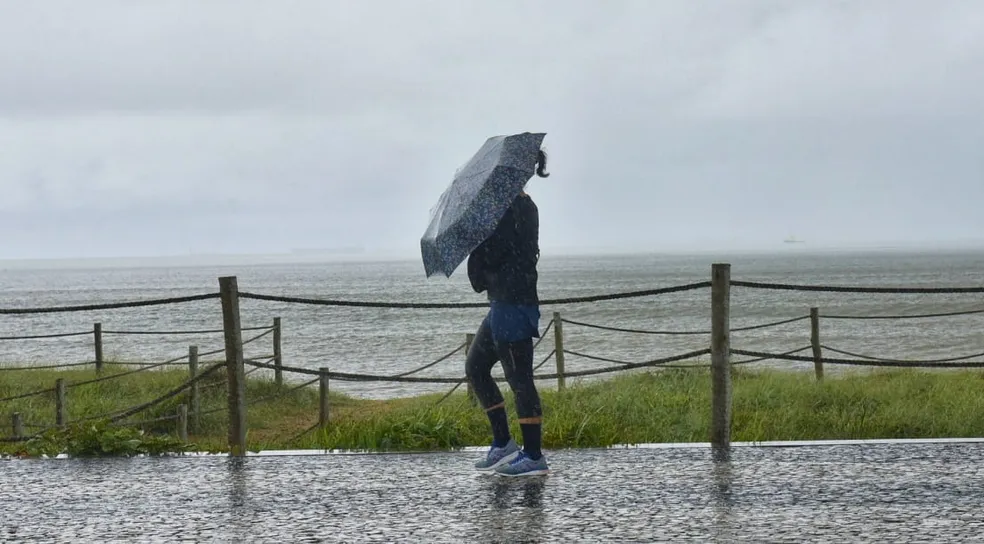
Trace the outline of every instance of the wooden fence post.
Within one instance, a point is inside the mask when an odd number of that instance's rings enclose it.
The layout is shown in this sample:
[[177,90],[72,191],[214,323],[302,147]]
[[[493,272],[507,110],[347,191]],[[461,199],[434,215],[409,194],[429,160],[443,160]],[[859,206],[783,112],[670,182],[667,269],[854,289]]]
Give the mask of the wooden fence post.
[[179,440],[186,443],[188,440],[188,406],[185,404],[180,404],[177,408],[177,432]]
[[235,276],[219,277],[223,319],[228,387],[228,410],[229,414],[228,443],[231,456],[241,457],[246,455],[246,414],[244,361],[238,293],[238,282]]
[[95,365],[95,369],[97,374],[101,373],[103,368],[103,354],[102,331],[102,327],[101,323],[95,323],[93,331],[94,335]]
[[12,414],[12,424],[13,438],[18,439],[24,437],[23,428],[23,424],[20,412],[16,412]]
[[55,385],[56,393],[56,425],[60,427],[64,426],[66,422],[66,390],[64,378],[58,378]]
[[815,307],[810,308],[811,332],[811,344],[815,368],[815,373],[817,381],[823,381],[823,369],[822,354],[820,342],[819,308]]
[[711,444],[717,450],[727,450],[730,446],[732,395],[730,348],[730,264],[716,263],[712,265],[711,294],[711,363],[712,385],[712,413]]
[[320,367],[319,372],[319,428],[325,428],[329,420],[329,367]]
[[564,376],[565,368],[564,338],[563,331],[563,321],[560,312],[554,312],[553,316],[555,351],[556,372],[558,376],[557,381],[557,385],[558,391],[564,390],[566,385]]
[[[200,405],[199,382],[197,381],[190,384],[188,401],[191,411],[190,428],[192,433],[198,433],[200,426]],[[193,379],[197,376],[199,352],[198,346],[194,345],[189,346],[189,378]]]
[[[466,396],[473,406],[478,406],[478,401],[471,383],[470,381],[466,381]],[[475,337],[475,333],[467,333],[465,341],[465,351],[466,361]]]
[[282,338],[281,317],[274,317],[273,328],[273,342],[275,384],[279,387],[283,385],[282,368],[283,361],[282,356]]

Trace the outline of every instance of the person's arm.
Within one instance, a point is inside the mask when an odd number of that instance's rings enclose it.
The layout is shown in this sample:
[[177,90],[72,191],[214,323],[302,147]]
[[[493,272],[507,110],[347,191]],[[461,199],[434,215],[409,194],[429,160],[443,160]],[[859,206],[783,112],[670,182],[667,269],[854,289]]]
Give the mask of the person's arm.
[[485,253],[484,242],[469,255],[467,263],[467,272],[470,283],[474,291],[478,293],[485,291],[487,287],[485,279],[485,266],[484,268]]
[[539,258],[539,248],[538,237],[539,233],[538,210],[534,202],[528,201],[518,210],[516,223],[519,247],[516,252],[520,267],[523,269],[528,270],[535,267]]
[[476,251],[480,255],[482,268],[489,272],[498,272],[506,262],[515,257],[515,236],[511,231],[515,230],[516,224],[515,206],[511,206],[505,213],[494,231],[479,247]]

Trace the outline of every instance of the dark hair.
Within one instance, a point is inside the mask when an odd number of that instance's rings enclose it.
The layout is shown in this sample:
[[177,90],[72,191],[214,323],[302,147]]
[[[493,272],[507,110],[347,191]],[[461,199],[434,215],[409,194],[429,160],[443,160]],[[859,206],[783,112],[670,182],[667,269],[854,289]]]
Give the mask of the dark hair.
[[542,150],[538,150],[537,157],[537,167],[536,172],[537,176],[544,178],[549,177],[549,173],[545,172],[547,158],[546,153]]

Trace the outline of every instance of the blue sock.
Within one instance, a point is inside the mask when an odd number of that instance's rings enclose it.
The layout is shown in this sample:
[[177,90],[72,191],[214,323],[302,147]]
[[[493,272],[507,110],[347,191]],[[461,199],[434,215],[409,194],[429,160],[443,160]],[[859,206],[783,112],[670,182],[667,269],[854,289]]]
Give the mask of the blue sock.
[[502,447],[506,445],[511,438],[506,411],[504,407],[500,407],[486,412],[490,422],[493,436],[493,447]]

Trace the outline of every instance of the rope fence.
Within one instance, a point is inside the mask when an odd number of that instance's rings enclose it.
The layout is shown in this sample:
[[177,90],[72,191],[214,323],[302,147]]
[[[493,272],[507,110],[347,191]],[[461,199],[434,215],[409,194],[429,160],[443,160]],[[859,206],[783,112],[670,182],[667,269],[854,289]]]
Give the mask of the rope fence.
[[84,331],[82,332],[56,333],[50,334],[14,336],[0,336],[0,341],[32,340],[61,338],[83,336],[91,335],[91,331]]
[[981,314],[984,314],[984,309],[975,309],[971,310],[948,312],[921,314],[899,315],[837,315],[823,314],[819,317],[826,319],[849,320],[891,320],[912,319],[935,318]]
[[[180,435],[189,417],[228,411],[230,455],[244,454],[246,415],[249,407],[281,398],[318,383],[321,406],[318,423],[304,432],[329,424],[328,389],[330,381],[453,385],[436,403],[441,403],[468,381],[464,376],[417,376],[470,350],[473,334],[428,363],[397,373],[383,374],[337,371],[324,366],[316,369],[283,364],[280,318],[275,318],[273,326],[241,327],[238,305],[241,299],[312,306],[396,309],[455,309],[488,307],[488,302],[460,303],[366,301],[272,295],[239,291],[235,277],[223,277],[218,293],[124,302],[42,308],[0,308],[0,315],[15,315],[76,312],[172,304],[221,299],[223,327],[197,330],[103,330],[99,322],[89,331],[0,337],[0,341],[38,340],[92,335],[95,341],[95,359],[86,362],[31,366],[0,366],[0,371],[76,368],[94,364],[98,374],[104,365],[131,365],[139,367],[72,383],[59,380],[55,387],[0,398],[0,404],[55,392],[62,407],[64,391],[173,365],[188,365],[191,375],[183,384],[148,402],[113,412],[74,420],[106,419],[118,424],[187,392],[192,397],[204,388],[226,386],[229,406],[202,411],[195,400],[179,405],[179,412],[125,424],[144,425],[177,421]],[[638,369],[681,368],[710,368],[713,393],[711,442],[717,446],[730,444],[731,367],[767,361],[813,362],[818,382],[822,380],[824,364],[881,367],[984,368],[984,351],[956,357],[908,360],[865,355],[820,343],[820,320],[885,320],[937,318],[984,314],[984,308],[906,315],[857,315],[823,314],[814,306],[807,315],[735,327],[731,327],[730,288],[810,292],[885,294],[984,294],[984,287],[904,287],[808,285],[731,280],[729,264],[713,264],[711,280],[651,289],[578,297],[542,299],[540,305],[569,305],[658,296],[710,288],[710,329],[674,330],[635,328],[564,318],[556,311],[533,346],[538,348],[552,330],[554,347],[532,370],[536,381],[556,380],[558,390],[566,388],[565,379],[604,375]],[[635,362],[564,347],[564,325],[632,335],[709,337],[709,347]],[[189,354],[155,363],[106,362],[102,355],[103,335],[169,336],[222,333],[225,347],[202,353],[190,345]],[[810,321],[810,344],[779,353],[731,347],[730,333],[780,327]],[[253,399],[245,399],[245,378],[261,370],[274,370],[275,393]],[[246,357],[243,347],[273,335],[273,355]],[[568,370],[565,366],[568,357],[603,363],[608,366]],[[283,373],[309,377],[300,383],[284,388]],[[199,383],[222,368],[227,369],[226,378]],[[556,366],[555,372],[537,372],[552,359]],[[206,361],[200,358],[224,353],[222,361]],[[66,424],[60,407],[55,426]],[[203,372],[197,372],[197,364],[210,364]],[[23,439],[23,432],[16,435],[4,441]],[[242,332],[258,332],[243,340]],[[824,356],[825,351],[848,358]],[[503,376],[493,378],[499,383],[507,381]],[[710,355],[710,362],[699,360]]]
[[[984,286],[960,287],[898,287],[807,285],[730,280],[728,286],[758,289],[842,293],[897,294],[953,294],[984,293]],[[464,303],[435,303],[367,301],[311,298],[265,294],[237,291],[238,298],[292,304],[373,308],[406,309],[451,309],[488,307],[488,302]],[[176,304],[221,298],[220,292],[195,295],[143,300],[68,306],[13,308],[0,308],[0,315],[19,315],[81,312]],[[567,305],[646,297],[710,288],[712,282],[705,281],[660,288],[577,297],[546,299],[539,300],[540,306],[557,305]],[[224,329],[209,329],[200,331],[162,331],[160,334],[195,334],[223,332]],[[106,331],[116,334],[159,334],[152,331]],[[967,313],[984,313],[982,309]],[[964,312],[958,312],[944,315],[959,315]],[[87,333],[66,333],[80,336]],[[934,317],[935,313],[930,315],[916,317]]]
[[[2,337],[11,340],[38,339],[93,335],[96,342],[96,359],[73,363],[34,365],[0,365],[0,371],[83,370],[95,366],[96,377],[71,381],[62,377],[55,379],[55,387],[44,387],[36,390],[0,397],[0,407],[9,403],[40,397],[47,397],[47,402],[55,401],[54,425],[40,425],[33,422],[22,422],[19,411],[11,414],[14,434],[3,442],[22,442],[41,435],[49,430],[64,428],[68,422],[67,411],[70,391],[168,367],[183,366],[189,369],[190,378],[179,386],[160,397],[139,405],[121,408],[111,412],[88,415],[72,419],[73,424],[103,420],[115,425],[146,425],[177,420],[178,435],[186,436],[189,416],[196,423],[201,416],[228,410],[224,407],[204,411],[188,410],[186,405],[179,405],[179,413],[151,417],[138,422],[124,421],[188,391],[190,405],[198,407],[200,390],[226,385],[225,381],[210,380],[199,387],[199,382],[212,375],[219,369],[227,367],[226,361],[209,361],[202,358],[225,353],[226,347],[202,352],[195,345],[189,346],[187,354],[156,362],[108,361],[102,360],[102,334],[128,335],[199,334],[226,333],[225,329],[178,330],[166,331],[103,330],[98,322],[92,330],[81,333],[64,333]],[[273,354],[260,357],[266,361],[281,361],[281,349],[280,318],[275,318],[272,326],[243,327],[242,331],[260,331],[256,335],[242,340],[240,345],[249,345],[273,334]],[[120,367],[122,371],[107,373],[103,372],[104,365]],[[202,372],[197,371],[199,365],[210,365]],[[32,433],[25,433],[23,429],[31,429]]]
[[[97,372],[101,372],[105,365],[158,367],[184,365],[183,358],[177,358],[171,361],[160,363],[151,363],[140,361],[113,361],[105,360],[103,339],[104,335],[129,336],[162,336],[201,335],[225,333],[225,329],[171,330],[142,331],[138,330],[104,330],[102,324],[97,322],[90,331],[11,336],[0,337],[0,342],[11,341],[37,340],[89,336],[93,337],[93,359],[79,362],[54,364],[26,365],[18,365],[0,364],[0,372],[20,370],[49,370],[82,367],[94,365]],[[261,331],[260,333],[243,341],[243,345],[250,344],[271,335],[275,336],[274,349],[279,354],[280,332],[280,319],[275,317],[273,325],[242,327],[242,331]],[[198,355],[203,357],[223,353],[225,348],[215,349]],[[1,313],[14,313],[12,309]]]
[[[569,324],[593,329],[634,334],[655,335],[711,335],[711,330],[693,331],[681,331],[649,330],[624,328],[594,324],[571,320],[565,318],[563,322]],[[804,320],[811,319],[809,315],[749,326],[732,328],[730,332],[736,332],[756,330],[775,327]]]
[[433,367],[455,355],[468,347],[468,343],[463,343],[445,355],[443,355],[434,361],[412,370],[399,374],[394,375],[394,377],[402,377],[411,375]]
[[[871,359],[851,359],[821,358],[820,360],[825,364],[865,366],[917,367],[938,368],[984,368],[984,361],[972,362],[915,361],[911,360]],[[815,362],[816,358],[787,354],[775,354],[757,351],[734,349],[730,353],[754,357],[765,357],[790,361]]]
[[839,286],[817,285],[802,285],[734,280],[729,282],[730,287],[740,287],[756,289],[813,292],[844,293],[887,294],[957,294],[984,293],[984,286],[976,287],[888,287],[866,286]]
[[[324,299],[284,296],[268,295],[245,292],[238,292],[238,298],[293,304],[371,308],[406,309],[448,309],[481,308],[489,306],[488,302],[476,303],[430,303],[408,302],[384,302]],[[580,304],[634,298],[647,297],[694,290],[710,287],[710,282],[697,282],[694,283],[662,288],[578,297],[547,299],[539,300],[539,306]]]
[[[188,330],[166,331],[146,331],[124,330],[104,330],[102,334],[125,335],[154,335],[165,336],[188,335],[215,334],[224,333],[224,329],[204,329],[200,330]],[[252,327],[244,327],[240,330],[245,331],[273,330],[273,326],[256,326]],[[80,334],[90,334],[88,332]]]
[[[381,381],[387,382],[424,383],[439,384],[456,384],[466,379],[461,377],[415,377],[388,375],[381,375],[328,371],[299,367],[283,366],[282,371],[322,377],[342,381],[369,382]],[[578,377],[611,373],[629,369],[660,366],[670,363],[693,358],[709,354],[711,350],[703,349],[667,357],[640,362],[617,362],[618,366],[569,372],[562,375],[557,373],[533,375],[534,380],[553,380],[559,377]],[[245,364],[256,367],[273,369],[274,365],[251,360],[246,360]],[[506,378],[493,378],[500,383],[506,382]]]
[[20,315],[62,313],[71,313],[141,307],[167,305],[216,299],[220,297],[220,292],[207,294],[144,300],[140,301],[135,301],[81,305],[27,308],[0,308],[0,315]]
[[[904,360],[915,365],[922,364],[949,363],[947,362],[963,361],[984,356],[984,352],[979,352],[971,354],[955,357],[938,359]],[[823,349],[839,354],[858,359],[887,362],[895,361],[897,360],[860,354],[838,349],[832,348],[822,344]]]
[[[65,413],[65,391],[69,386],[60,378],[56,387],[7,398],[0,400],[3,401],[55,392],[58,396],[56,403],[55,425],[41,425],[22,422],[19,413],[13,413],[13,436],[0,438],[1,442],[25,442],[41,436],[49,430],[64,428],[69,422]],[[224,361],[209,367],[162,395],[149,401],[122,410],[75,418],[71,423],[81,423],[90,421],[105,420],[113,424],[118,424],[123,420],[145,411],[173,398],[190,389],[199,382],[227,365]],[[179,429],[179,434],[187,437],[187,414],[186,405],[181,404],[177,414],[156,417],[136,422],[125,422],[130,425],[142,425],[183,419],[184,426]],[[103,379],[75,383],[74,386],[89,385]],[[23,432],[24,428],[39,429],[29,436]],[[115,378],[120,376],[114,375],[105,378]],[[221,409],[212,412],[225,410]]]
[[36,370],[57,369],[71,368],[91,365],[95,363],[91,361],[86,361],[84,362],[72,363],[45,365],[21,366],[8,366],[6,365],[0,366],[0,371]]
[[[768,360],[774,360],[774,357],[755,357],[757,358],[748,359],[737,361],[732,361],[731,364],[734,365],[742,365],[755,363]],[[779,355],[790,355],[808,350],[812,348],[812,346],[808,345],[807,346],[799,348],[784,352]]]

